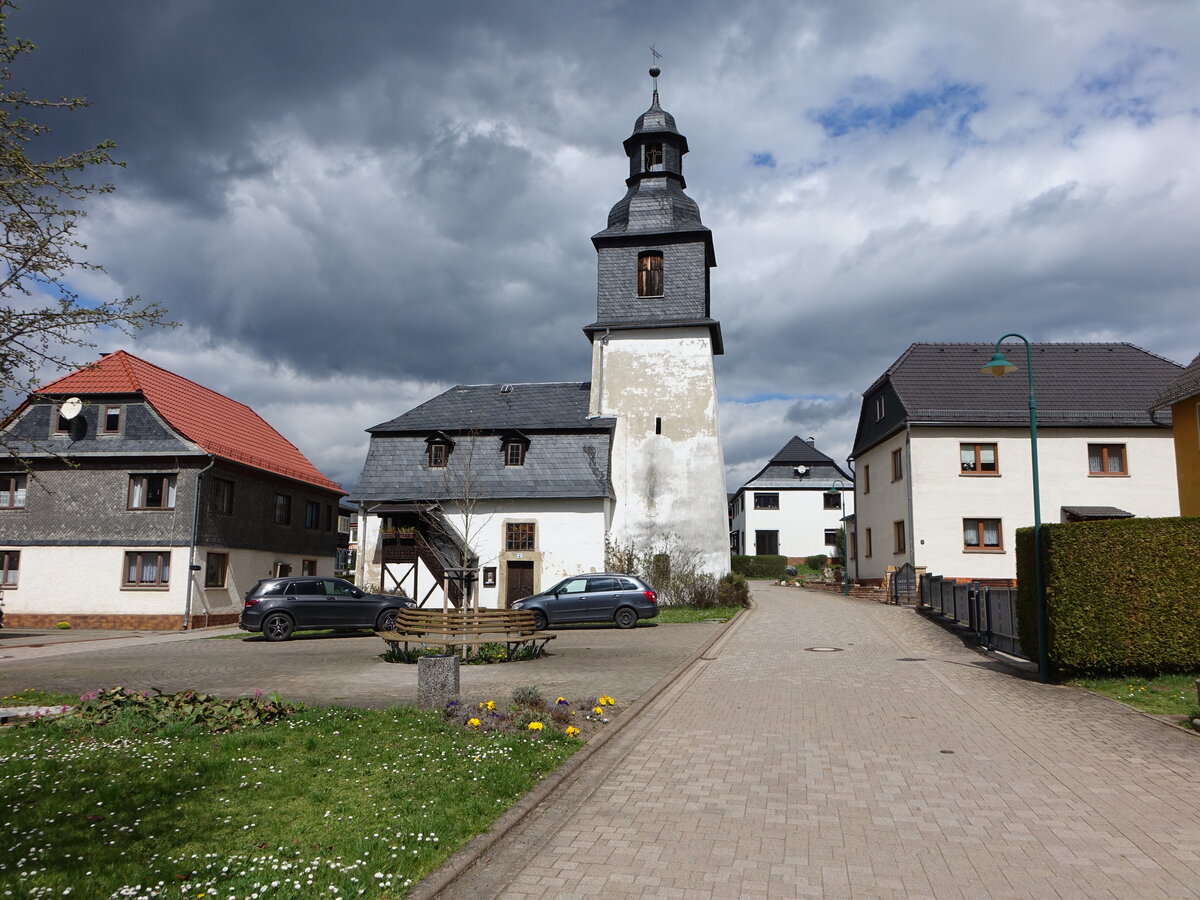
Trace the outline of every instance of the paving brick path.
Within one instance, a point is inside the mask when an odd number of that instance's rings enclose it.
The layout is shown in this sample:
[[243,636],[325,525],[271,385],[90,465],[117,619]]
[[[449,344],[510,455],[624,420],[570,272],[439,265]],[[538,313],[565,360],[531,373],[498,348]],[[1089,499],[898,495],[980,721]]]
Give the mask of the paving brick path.
[[[754,589],[759,604],[673,686],[442,896],[704,898],[761,897],[899,898],[1133,898],[1200,897],[1200,737],[1184,734],[1111,702],[1070,689],[1018,679],[911,610],[821,593],[769,586]],[[805,652],[821,646],[844,648],[839,652]]]

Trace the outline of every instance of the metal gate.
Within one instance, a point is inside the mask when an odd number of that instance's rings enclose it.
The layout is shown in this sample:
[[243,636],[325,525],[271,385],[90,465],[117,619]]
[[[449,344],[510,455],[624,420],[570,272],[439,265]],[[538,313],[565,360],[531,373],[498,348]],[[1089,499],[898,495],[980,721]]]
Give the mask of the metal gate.
[[964,627],[979,645],[1014,656],[1029,659],[1020,646],[1016,605],[1017,588],[982,587],[976,582],[963,582],[927,574],[921,579],[920,592],[923,606],[935,614]]

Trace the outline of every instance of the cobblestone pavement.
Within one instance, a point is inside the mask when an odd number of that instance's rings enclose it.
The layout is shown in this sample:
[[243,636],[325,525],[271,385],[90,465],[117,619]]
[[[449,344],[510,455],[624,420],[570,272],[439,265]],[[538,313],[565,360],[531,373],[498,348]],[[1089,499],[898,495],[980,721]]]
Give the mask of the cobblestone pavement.
[[[337,635],[298,635],[290,641],[272,644],[237,631],[236,626],[205,633],[78,633],[73,641],[54,634],[12,632],[0,645],[0,696],[9,696],[31,687],[77,694],[104,687],[157,688],[167,692],[189,689],[230,697],[277,690],[288,700],[378,708],[417,703],[417,666],[385,663],[378,656],[387,648],[382,640],[366,632]],[[569,695],[572,699],[607,693],[626,704],[635,700],[704,645],[723,626],[707,623],[665,625],[645,623],[627,632],[610,626],[561,628],[544,658],[513,664],[462,667],[459,674],[463,698],[507,698],[516,686],[535,684],[548,693]]]
[[[563,787],[443,893],[445,897],[733,898],[738,897],[920,898],[1200,898],[1200,740],[1099,697],[1015,677],[909,609],[795,589],[755,586],[758,608],[743,618],[643,714],[598,751]],[[837,647],[840,652],[805,652],[812,647]]]

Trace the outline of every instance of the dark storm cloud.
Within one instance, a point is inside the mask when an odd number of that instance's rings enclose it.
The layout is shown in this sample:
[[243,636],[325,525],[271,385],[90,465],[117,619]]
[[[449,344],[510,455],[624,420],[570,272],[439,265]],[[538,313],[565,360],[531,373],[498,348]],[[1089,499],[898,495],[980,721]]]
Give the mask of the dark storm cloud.
[[[1200,201],[1198,63],[1185,36],[1195,33],[1200,13],[1189,5],[1110,5],[1081,18],[1065,0],[1020,7],[919,0],[901,7],[865,2],[532,3],[256,2],[29,0],[8,25],[40,48],[15,66],[16,82],[36,95],[88,95],[91,109],[58,117],[42,153],[114,139],[128,168],[111,173],[119,191],[89,209],[82,236],[109,276],[78,279],[85,296],[139,295],[164,301],[183,329],[141,336],[129,349],[258,407],[331,475],[352,484],[366,447],[362,430],[457,382],[587,379],[591,351],[579,328],[595,318],[595,256],[589,240],[624,191],[623,140],[649,101],[649,43],[663,51],[662,99],[688,137],[687,185],[714,234],[713,312],[723,323],[727,353],[716,362],[731,486],[799,432],[838,460],[850,451],[858,396],[913,340],[988,340],[1015,328],[1038,340],[1128,339],[1182,362],[1196,355],[1194,212]],[[316,422],[337,440],[308,440],[299,421]]]

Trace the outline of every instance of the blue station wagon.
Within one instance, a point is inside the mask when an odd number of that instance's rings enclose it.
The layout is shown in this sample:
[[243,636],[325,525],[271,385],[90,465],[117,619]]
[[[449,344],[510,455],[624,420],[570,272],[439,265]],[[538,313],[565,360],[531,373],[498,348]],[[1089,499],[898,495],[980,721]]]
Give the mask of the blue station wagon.
[[658,615],[657,594],[646,582],[635,576],[612,573],[589,573],[569,577],[557,583],[547,591],[516,601],[512,608],[533,611],[539,629],[561,624],[593,622],[614,622],[618,627],[626,629],[635,627],[640,619],[652,618]]

